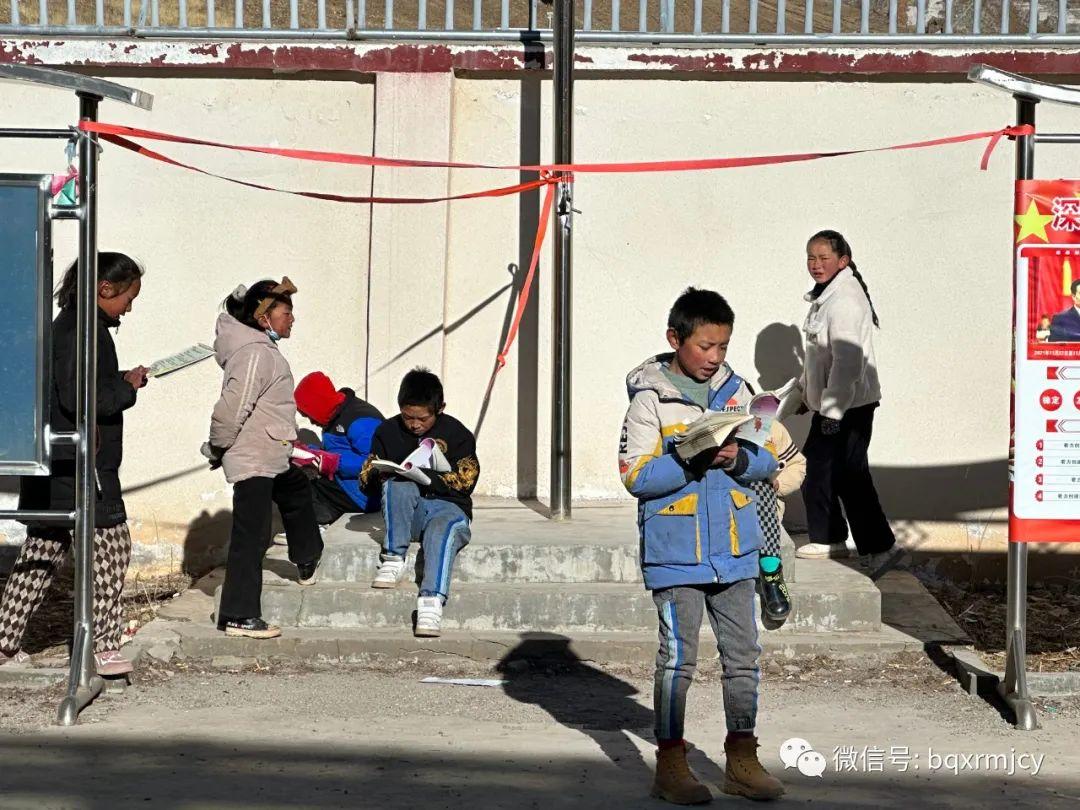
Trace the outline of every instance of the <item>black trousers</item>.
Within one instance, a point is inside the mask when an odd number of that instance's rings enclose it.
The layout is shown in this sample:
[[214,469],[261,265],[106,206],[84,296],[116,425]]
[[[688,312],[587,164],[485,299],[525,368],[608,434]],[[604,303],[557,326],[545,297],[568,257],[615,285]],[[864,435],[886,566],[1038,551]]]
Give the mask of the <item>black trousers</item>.
[[322,555],[323,544],[316,520],[308,480],[296,467],[274,477],[255,477],[235,483],[233,491],[233,520],[225,579],[222,589],[218,620],[261,617],[262,561],[271,541],[272,521],[272,504],[277,503],[287,535],[289,559],[294,563],[309,563]]
[[876,553],[888,550],[895,544],[895,538],[881,506],[872,478],[868,461],[868,449],[872,433],[873,414],[878,402],[847,410],[841,422],[839,432],[829,437],[821,433],[822,416],[818,413],[813,414],[811,426],[803,451],[807,460],[806,476],[802,485],[810,540],[819,543],[841,543],[847,541],[849,524],[852,537],[860,554]]
[[310,483],[316,520],[319,525],[328,525],[334,522],[344,514],[362,511],[349,496],[336,482],[328,480],[320,476],[312,479]]

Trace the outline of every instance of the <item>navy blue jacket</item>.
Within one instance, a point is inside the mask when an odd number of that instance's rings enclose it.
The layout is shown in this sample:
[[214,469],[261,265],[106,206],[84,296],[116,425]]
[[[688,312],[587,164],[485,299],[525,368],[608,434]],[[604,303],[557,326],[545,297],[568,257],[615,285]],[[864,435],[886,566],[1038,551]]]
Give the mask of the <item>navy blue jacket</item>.
[[1070,306],[1067,310],[1054,315],[1051,320],[1049,342],[1080,342],[1080,316],[1075,307]]

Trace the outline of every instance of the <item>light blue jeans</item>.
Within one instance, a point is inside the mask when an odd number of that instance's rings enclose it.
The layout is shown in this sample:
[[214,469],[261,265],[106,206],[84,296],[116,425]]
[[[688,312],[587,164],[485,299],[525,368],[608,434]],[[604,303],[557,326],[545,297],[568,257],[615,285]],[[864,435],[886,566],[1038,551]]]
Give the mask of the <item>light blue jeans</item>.
[[439,596],[445,604],[448,596],[453,566],[457,554],[471,539],[470,521],[458,506],[446,501],[422,497],[419,487],[414,482],[391,479],[383,484],[382,511],[386,530],[381,559],[405,559],[411,540],[420,540],[423,556],[423,575],[419,592],[421,596]]

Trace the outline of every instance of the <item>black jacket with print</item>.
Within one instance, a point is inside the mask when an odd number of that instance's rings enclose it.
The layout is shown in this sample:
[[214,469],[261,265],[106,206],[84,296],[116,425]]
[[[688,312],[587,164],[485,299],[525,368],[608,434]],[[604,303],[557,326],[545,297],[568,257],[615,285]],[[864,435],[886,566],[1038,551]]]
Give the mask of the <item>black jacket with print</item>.
[[473,433],[455,418],[444,413],[438,416],[432,428],[421,437],[411,433],[403,423],[400,414],[386,420],[376,429],[372,441],[372,453],[360,476],[360,485],[369,492],[379,487],[379,477],[371,467],[370,460],[376,458],[400,464],[419,446],[421,439],[433,438],[450,464],[451,472],[439,473],[429,469],[424,470],[431,480],[430,486],[420,487],[422,496],[431,499],[444,500],[459,506],[468,518],[472,519],[472,494],[480,472]]

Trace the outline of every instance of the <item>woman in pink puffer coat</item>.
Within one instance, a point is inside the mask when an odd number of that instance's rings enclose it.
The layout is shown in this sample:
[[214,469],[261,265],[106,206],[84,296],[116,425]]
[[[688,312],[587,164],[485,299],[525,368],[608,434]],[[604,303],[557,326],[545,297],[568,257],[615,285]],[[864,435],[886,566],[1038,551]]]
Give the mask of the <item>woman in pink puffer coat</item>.
[[258,282],[249,289],[242,286],[227,298],[216,326],[215,353],[224,374],[221,395],[213,409],[207,453],[215,466],[219,461],[233,490],[233,520],[226,572],[217,618],[217,627],[228,635],[270,639],[280,635],[280,629],[261,619],[262,560],[271,540],[272,503],[278,506],[287,534],[290,560],[297,565],[300,585],[314,584],[323,548],[306,475],[289,463],[293,442],[297,439],[291,368],[276,344],[290,336],[294,320],[291,298],[298,290],[286,276],[280,284],[271,280]]

